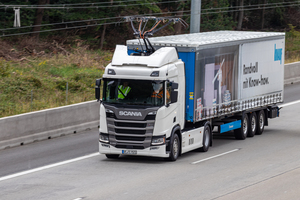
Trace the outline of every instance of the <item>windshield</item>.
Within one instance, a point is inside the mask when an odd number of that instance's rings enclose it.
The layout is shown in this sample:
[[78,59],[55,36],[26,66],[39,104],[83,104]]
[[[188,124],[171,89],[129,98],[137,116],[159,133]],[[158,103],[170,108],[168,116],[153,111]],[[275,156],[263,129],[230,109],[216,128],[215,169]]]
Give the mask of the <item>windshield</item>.
[[164,92],[164,81],[139,80],[121,79],[103,79],[104,83],[103,102],[108,103],[118,104],[139,105],[156,106],[160,106],[164,105],[164,101],[165,97]]

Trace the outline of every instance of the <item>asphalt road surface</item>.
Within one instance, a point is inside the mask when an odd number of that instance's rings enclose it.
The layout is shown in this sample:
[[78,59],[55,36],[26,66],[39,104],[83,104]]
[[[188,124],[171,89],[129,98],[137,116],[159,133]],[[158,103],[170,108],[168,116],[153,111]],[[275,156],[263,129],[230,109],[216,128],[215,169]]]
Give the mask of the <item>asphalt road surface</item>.
[[300,99],[300,84],[285,86],[285,102],[279,118],[269,120],[269,126],[265,128],[263,135],[248,138],[243,141],[235,140],[232,134],[214,136],[213,146],[205,153],[194,151],[184,154],[175,162],[168,162],[158,158],[123,156],[115,160],[109,160],[103,155],[98,155],[98,130],[93,130],[13,148],[0,151],[0,199],[105,199],[299,199],[300,193],[300,130],[300,102],[290,105],[286,104]]

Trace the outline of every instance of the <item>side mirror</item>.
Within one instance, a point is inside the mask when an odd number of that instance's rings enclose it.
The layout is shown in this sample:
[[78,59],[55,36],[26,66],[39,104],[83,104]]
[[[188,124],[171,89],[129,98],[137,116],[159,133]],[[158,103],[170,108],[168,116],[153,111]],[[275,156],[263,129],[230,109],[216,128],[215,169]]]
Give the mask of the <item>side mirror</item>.
[[100,101],[100,93],[101,79],[96,79],[95,90],[95,98],[98,100],[96,101]]
[[172,89],[171,94],[171,103],[173,103],[177,102],[178,98],[178,91],[173,91]]
[[178,89],[178,83],[172,82],[170,82],[171,87],[172,91],[176,89]]

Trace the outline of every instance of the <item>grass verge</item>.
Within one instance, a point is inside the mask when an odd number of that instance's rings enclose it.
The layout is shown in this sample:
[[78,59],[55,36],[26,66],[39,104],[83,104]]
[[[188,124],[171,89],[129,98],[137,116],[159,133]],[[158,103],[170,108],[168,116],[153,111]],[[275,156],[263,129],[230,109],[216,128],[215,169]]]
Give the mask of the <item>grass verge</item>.
[[59,54],[50,57],[44,56],[36,58],[32,57],[27,57],[21,61],[7,61],[0,58],[0,117],[13,115],[55,107],[82,102],[95,99],[94,94],[95,79],[102,77],[104,68],[111,60],[112,53],[108,51],[88,51],[84,49],[77,49],[77,51],[67,55]]

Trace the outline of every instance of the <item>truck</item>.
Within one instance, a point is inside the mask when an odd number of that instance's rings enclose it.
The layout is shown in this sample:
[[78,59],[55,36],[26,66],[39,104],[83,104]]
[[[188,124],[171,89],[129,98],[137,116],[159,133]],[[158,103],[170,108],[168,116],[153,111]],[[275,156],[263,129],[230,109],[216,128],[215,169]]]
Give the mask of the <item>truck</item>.
[[[130,155],[160,157],[175,161],[180,155],[196,149],[205,153],[213,143],[213,135],[229,132],[238,140],[244,140],[248,137],[262,134],[270,119],[279,117],[279,108],[277,104],[283,102],[284,80],[284,63],[285,33],[275,32],[228,31],[209,32],[153,37],[142,41],[138,39],[127,40],[126,45],[117,45],[111,62],[105,69],[102,79],[96,79],[95,94],[100,103],[99,152],[109,158],[117,158],[121,155]],[[102,97],[100,100],[100,87],[102,92]]]

